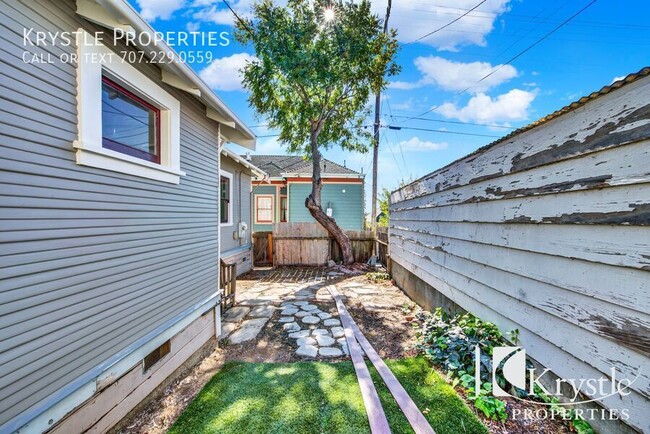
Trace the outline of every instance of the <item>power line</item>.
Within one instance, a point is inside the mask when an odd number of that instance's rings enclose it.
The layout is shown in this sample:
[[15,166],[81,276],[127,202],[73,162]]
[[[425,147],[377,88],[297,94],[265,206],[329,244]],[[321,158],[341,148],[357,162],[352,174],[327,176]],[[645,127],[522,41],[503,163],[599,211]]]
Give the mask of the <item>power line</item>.
[[[557,26],[530,45],[521,51],[504,63],[495,68],[472,85],[455,94],[454,97],[458,97],[474,87],[499,70],[512,62],[527,52],[568,23],[574,18],[598,1],[599,0],[592,0],[592,1],[568,18],[566,19]],[[413,119],[427,114],[433,111],[440,106],[439,104],[416,116],[408,118],[406,119]]]
[[398,118],[418,120],[425,121],[441,123],[454,124],[474,126],[478,126],[496,128],[513,130],[517,127],[511,127],[502,125],[492,124],[476,123],[457,121],[453,121],[442,119],[436,119],[421,117],[412,117],[396,115],[391,114],[391,118]]
[[436,129],[430,129],[414,127],[405,126],[387,125],[383,125],[382,128],[386,128],[394,130],[410,130],[430,132],[434,132],[448,134],[460,135],[481,137],[494,138],[500,138],[501,136],[481,134],[475,133],[471,133],[456,131],[452,131]]
[[408,45],[417,42],[426,38],[450,26],[456,22],[463,18],[487,1],[488,0],[481,0],[478,4],[461,15],[448,23],[440,27],[433,31],[428,33],[423,36],[403,45]]

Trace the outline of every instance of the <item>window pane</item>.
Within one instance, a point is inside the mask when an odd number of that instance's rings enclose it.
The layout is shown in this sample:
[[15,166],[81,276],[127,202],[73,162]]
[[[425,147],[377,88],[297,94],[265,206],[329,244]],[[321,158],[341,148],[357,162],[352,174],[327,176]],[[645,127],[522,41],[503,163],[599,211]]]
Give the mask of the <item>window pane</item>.
[[229,223],[230,182],[230,179],[222,176],[220,179],[220,193],[221,197],[220,202],[220,219],[221,223]]
[[257,220],[260,222],[273,222],[273,197],[256,197],[256,210]]
[[159,110],[149,106],[143,101],[108,80],[104,79],[102,86],[102,124],[103,146],[107,148],[151,161],[159,162],[158,131]]

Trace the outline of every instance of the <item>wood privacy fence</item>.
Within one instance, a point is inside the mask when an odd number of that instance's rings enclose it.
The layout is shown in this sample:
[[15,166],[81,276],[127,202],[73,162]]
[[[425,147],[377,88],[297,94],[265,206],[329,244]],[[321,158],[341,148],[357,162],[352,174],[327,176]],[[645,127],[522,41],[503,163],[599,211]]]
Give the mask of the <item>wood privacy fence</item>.
[[[564,379],[595,379],[610,376],[613,367],[618,378],[635,379],[625,396],[614,395],[600,400],[601,405],[613,410],[628,409],[630,417],[626,422],[642,432],[650,432],[650,235],[650,75],[608,93],[605,87],[602,94],[561,112],[552,119],[486,147],[392,193],[390,209],[390,249],[393,277],[408,294],[429,308],[447,299],[485,320],[496,323],[503,332],[519,329],[519,340],[528,355]],[[616,432],[609,425],[602,432]]]
[[253,262],[254,266],[266,266],[273,265],[273,234],[269,231],[265,231],[261,232],[256,232],[252,234],[253,242]]
[[[340,249],[335,240],[331,238],[325,229],[317,223],[278,223],[273,225],[273,232],[262,232],[253,234],[255,265],[273,264],[277,266],[296,265],[317,266],[324,265],[331,259],[337,262],[342,260]],[[366,262],[373,253],[375,237],[371,231],[345,231],[351,240],[354,258],[356,262]]]
[[388,267],[389,251],[388,247],[389,245],[388,231],[388,227],[377,227],[377,256],[380,263]]

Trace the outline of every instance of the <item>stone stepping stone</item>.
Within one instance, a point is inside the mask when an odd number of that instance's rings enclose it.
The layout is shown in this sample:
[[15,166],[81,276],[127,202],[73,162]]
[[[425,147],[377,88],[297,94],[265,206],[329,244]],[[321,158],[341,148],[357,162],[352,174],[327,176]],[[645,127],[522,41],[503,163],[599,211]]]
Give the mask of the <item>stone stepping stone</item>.
[[316,316],[307,316],[302,318],[302,322],[306,324],[317,324],[322,320]]
[[310,335],[310,330],[299,330],[301,331],[296,331],[289,334],[288,337],[291,338],[295,339],[307,337]]
[[229,322],[226,322],[222,323],[220,339],[224,339],[230,335],[233,331],[237,329],[237,324],[235,323]]
[[341,348],[343,352],[346,356],[349,356],[349,350],[347,344],[341,344]]
[[236,344],[254,339],[260,332],[265,325],[268,320],[267,318],[258,318],[244,321],[239,329],[232,333],[229,339],[232,344]]
[[300,346],[309,345],[315,345],[317,342],[317,340],[311,337],[306,337],[302,338],[298,338],[296,342],[296,345]]
[[334,319],[328,319],[324,320],[323,324],[326,326],[340,326],[341,324],[340,320],[336,319],[332,318]]
[[244,306],[252,306],[267,305],[271,303],[276,300],[269,298],[253,298],[255,299],[250,299],[241,301],[240,300],[239,305]]
[[318,350],[318,353],[323,357],[339,357],[343,355],[343,353],[340,349],[332,347],[323,347]]
[[316,336],[321,335],[328,335],[330,334],[328,330],[324,329],[316,329],[312,331],[312,335]]
[[305,311],[313,311],[318,309],[318,306],[310,304],[305,305],[301,306],[301,309]]
[[285,308],[281,313],[281,315],[286,316],[293,315],[297,313],[299,309],[295,308]]
[[229,322],[239,322],[252,310],[248,307],[242,306],[235,306],[226,311],[223,316],[223,320]]
[[334,344],[335,343],[335,339],[329,336],[325,335],[317,335],[315,339],[318,343],[319,346],[324,347],[330,346]]
[[283,324],[283,330],[289,332],[296,332],[300,330],[301,330],[301,328],[299,324],[295,322],[293,322],[289,323]]
[[325,320],[331,318],[332,316],[331,314],[323,312],[319,312],[321,313],[317,313],[317,316],[322,319]]
[[284,308],[294,308],[295,306],[293,302],[283,302],[282,304],[281,302],[281,307]]
[[277,322],[281,323],[285,323],[294,322],[295,320],[293,316],[284,316],[286,317],[281,317]]
[[[345,333],[343,327],[338,326],[336,327],[332,327],[331,332],[333,337],[336,338],[341,338],[345,336]],[[343,338],[344,340],[346,339],[344,338]]]
[[368,311],[374,312],[384,310],[389,310],[393,307],[392,306],[388,304],[377,303],[371,302],[368,302],[364,303],[363,307]]
[[307,301],[294,301],[293,304],[297,306],[300,306],[307,305],[310,303]]
[[311,315],[311,312],[305,311],[299,311],[294,315],[297,317],[303,317]]
[[249,314],[249,316],[255,318],[259,317],[263,317],[270,318],[273,314],[275,307],[270,305],[266,305],[268,306],[257,306],[252,309]]
[[315,357],[318,353],[318,349],[316,346],[312,345],[305,345],[298,347],[295,354],[301,357]]

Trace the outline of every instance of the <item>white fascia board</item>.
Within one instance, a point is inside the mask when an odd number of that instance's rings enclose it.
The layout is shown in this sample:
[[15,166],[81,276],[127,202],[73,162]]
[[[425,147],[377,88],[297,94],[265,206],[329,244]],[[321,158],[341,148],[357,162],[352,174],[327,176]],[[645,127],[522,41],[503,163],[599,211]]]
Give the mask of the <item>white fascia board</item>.
[[162,81],[168,85],[187,92],[195,95],[201,98],[201,91],[192,83],[166,70],[162,70]]
[[207,106],[206,111],[206,115],[207,117],[220,123],[225,126],[232,127],[230,128],[236,129],[236,124],[233,120],[229,120],[224,116],[219,113],[215,110]]
[[234,152],[224,147],[221,151],[222,154],[232,159],[238,163],[251,170],[255,174],[257,178],[268,179],[268,174],[254,165],[244,158],[240,156]]
[[[343,178],[358,179],[362,179],[366,176],[362,174],[348,174],[326,173],[321,173],[321,178]],[[290,173],[281,173],[282,177],[287,178],[311,178],[312,176],[311,174],[299,173]]]

